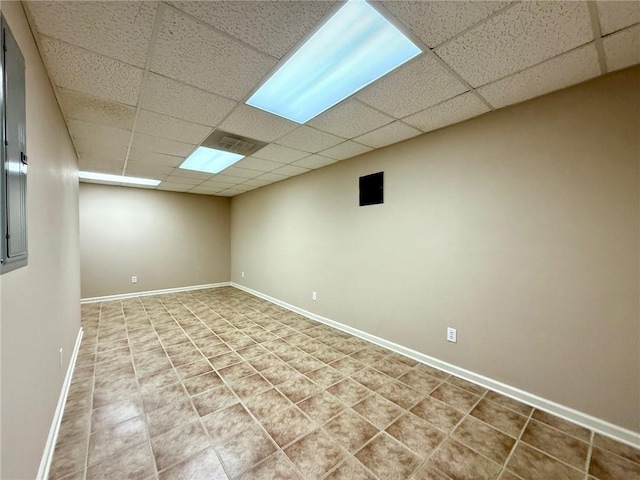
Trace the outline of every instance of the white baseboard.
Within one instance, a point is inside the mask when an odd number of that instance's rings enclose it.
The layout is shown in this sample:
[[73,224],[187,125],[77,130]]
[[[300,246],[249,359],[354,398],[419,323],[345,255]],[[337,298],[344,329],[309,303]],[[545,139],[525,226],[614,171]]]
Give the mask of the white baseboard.
[[353,335],[413,359],[417,361],[457,376],[471,382],[542,410],[616,440],[640,449],[640,433],[629,430],[571,408],[503,383],[424,354],[360,330],[307,311],[239,284],[231,282],[231,286],[239,289],[309,318]]
[[92,297],[81,299],[81,304],[95,303],[99,302],[119,300],[143,296],[148,296],[189,291],[230,286],[232,282],[223,282],[218,283],[190,286],[148,291],[119,294],[96,297]]
[[49,476],[49,472],[61,423],[68,394],[79,350],[83,335],[83,329],[80,327],[66,373],[61,392],[50,429],[36,479],[46,480]]

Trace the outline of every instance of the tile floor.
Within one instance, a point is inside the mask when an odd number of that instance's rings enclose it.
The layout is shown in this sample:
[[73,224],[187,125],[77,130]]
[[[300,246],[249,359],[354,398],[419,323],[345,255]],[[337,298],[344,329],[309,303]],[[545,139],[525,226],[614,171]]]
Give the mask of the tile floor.
[[50,473],[50,479],[222,479],[263,480],[312,479],[523,480],[637,480],[640,476],[640,452],[546,413],[311,320],[230,287],[83,305],[82,322],[85,331]]

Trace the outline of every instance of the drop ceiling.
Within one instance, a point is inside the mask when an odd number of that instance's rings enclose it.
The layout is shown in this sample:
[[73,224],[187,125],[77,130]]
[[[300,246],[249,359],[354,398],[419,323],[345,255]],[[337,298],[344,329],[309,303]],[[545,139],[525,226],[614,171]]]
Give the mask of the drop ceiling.
[[[326,17],[341,6],[336,1],[306,1],[50,2],[23,2],[83,170],[159,179],[158,190],[233,196],[380,148],[614,71],[640,63],[640,2],[632,1],[523,1],[377,1],[374,5],[415,41],[425,53],[301,126],[243,103],[268,76]],[[185,158],[216,129],[266,142],[266,146],[215,176],[177,168]]]

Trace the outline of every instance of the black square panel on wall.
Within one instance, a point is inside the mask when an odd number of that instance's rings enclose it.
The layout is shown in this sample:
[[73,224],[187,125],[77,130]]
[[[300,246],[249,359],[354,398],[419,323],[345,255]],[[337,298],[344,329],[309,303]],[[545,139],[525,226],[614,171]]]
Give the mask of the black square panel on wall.
[[359,177],[359,205],[364,206],[384,203],[384,193],[383,186],[384,172],[379,172],[377,173]]

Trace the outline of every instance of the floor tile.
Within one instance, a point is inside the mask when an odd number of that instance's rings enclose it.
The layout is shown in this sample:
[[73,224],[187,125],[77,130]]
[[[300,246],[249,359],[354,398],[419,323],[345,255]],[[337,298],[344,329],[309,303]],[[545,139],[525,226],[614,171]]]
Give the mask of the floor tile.
[[515,438],[519,436],[522,430],[527,422],[527,418],[511,410],[484,399],[482,399],[474,408],[470,414],[488,424]]
[[103,460],[99,463],[92,465],[87,469],[86,480],[138,479],[145,479],[155,474],[154,458],[147,442],[145,442],[121,451],[114,455]]
[[522,441],[580,470],[585,471],[587,456],[589,448],[588,444],[580,441],[575,438],[535,420],[531,420],[528,424],[524,432],[521,437]]
[[452,478],[442,472],[435,467],[432,462],[426,462],[417,469],[415,473],[411,476],[411,480],[452,480]]
[[175,384],[159,389],[141,393],[144,410],[148,413],[161,407],[185,400],[190,398],[181,383],[175,383]]
[[347,405],[352,406],[370,394],[370,390],[356,382],[348,378],[347,378],[329,387],[326,391],[335,396]]
[[290,400],[291,402],[296,403],[317,393],[321,390],[320,387],[315,384],[303,375],[299,374],[291,379],[277,385],[278,390]]
[[332,385],[339,382],[345,378],[343,374],[329,366],[326,366],[321,368],[305,374],[311,380],[318,385],[324,388],[330,387]]
[[315,428],[315,424],[305,416],[299,408],[293,406],[288,409],[280,412],[270,417],[262,422],[264,427],[279,446],[281,447],[285,446],[294,440],[305,435],[310,432]]
[[419,464],[419,458],[404,447],[394,439],[385,433],[382,433],[356,453],[355,457],[365,466],[380,478],[388,480],[399,480],[406,479]]
[[640,478],[640,465],[625,458],[599,448],[594,448],[592,454],[589,469],[589,474],[594,476],[600,480],[635,479]]
[[232,390],[243,400],[247,400],[251,397],[270,389],[272,385],[257,373],[237,380],[233,380],[230,385]]
[[90,436],[88,456],[88,465],[92,465],[105,459],[120,451],[148,440],[146,426],[143,417],[136,417],[108,428],[98,430]]
[[377,480],[359,461],[354,458],[349,458],[337,466],[325,479],[328,480]]
[[320,393],[308,398],[297,405],[307,416],[319,424],[323,424],[343,411],[347,407],[337,399],[337,398],[330,394],[325,392],[320,392]]
[[504,464],[515,443],[515,439],[482,422],[471,416],[467,416],[455,430],[451,436],[461,443],[492,460],[499,464]]
[[198,420],[198,415],[192,405],[191,401],[185,400],[179,402],[175,402],[150,412],[146,417],[149,435],[152,437],[165,433],[173,428],[177,425],[186,424]]
[[512,410],[520,414],[528,417],[531,413],[534,408],[521,402],[512,399],[496,392],[489,391],[484,398],[493,402],[501,406]]
[[437,429],[424,420],[408,412],[386,429],[386,433],[392,436],[402,444],[413,452],[424,458],[431,454],[442,442],[446,436],[443,432]]
[[351,411],[347,410],[332,420],[325,424],[323,428],[339,443],[350,452],[354,452],[360,448],[380,431],[360,416]]
[[246,399],[244,403],[251,412],[259,420],[263,420],[292,406],[292,404],[288,399],[275,389],[272,388],[268,390],[250,398]]
[[404,410],[392,402],[384,398],[377,394],[373,393],[362,400],[352,407],[354,411],[358,412],[359,414],[378,428],[382,430],[384,429],[404,413]]
[[282,452],[276,452],[263,461],[247,471],[235,480],[303,480],[303,477],[298,473],[293,465],[287,457]]
[[536,409],[533,414],[532,418],[564,432],[579,439],[587,442],[590,440],[591,432],[585,428],[569,422],[553,415]]
[[192,397],[195,408],[200,416],[204,416],[238,402],[237,398],[229,388],[225,386],[222,386],[217,388],[211,389],[201,394]]
[[399,381],[423,393],[428,394],[432,392],[442,383],[442,380],[438,379],[418,370],[412,369],[398,378]]
[[258,424],[254,422],[247,427],[236,434],[228,434],[211,440],[213,445],[221,460],[225,469],[231,477],[236,476],[254,465],[271,454],[276,450],[276,446],[271,439]]
[[594,446],[607,451],[614,453],[631,461],[640,464],[640,450],[608,438],[596,433],[594,439]]
[[450,433],[463,417],[462,413],[446,404],[430,397],[427,397],[410,410],[414,414],[430,423],[445,433]]
[[442,444],[434,454],[431,461],[436,468],[451,477],[460,480],[492,480],[497,479],[501,466],[491,461],[458,442],[452,439],[448,439]]
[[394,381],[384,385],[376,390],[377,393],[401,407],[407,409],[412,407],[425,397],[425,393],[421,393],[398,381]]
[[224,383],[217,373],[213,371],[210,371],[201,375],[192,376],[182,381],[188,393],[192,396],[197,395],[213,388],[219,387]]
[[580,472],[534,448],[530,447],[523,443],[519,443],[513,453],[507,465],[507,469],[526,480],[536,480],[542,478],[546,480],[580,480],[584,479],[584,473]]
[[431,392],[430,396],[431,396],[443,402],[464,413],[468,413],[471,409],[478,401],[481,398],[469,392],[448,384],[449,383],[444,383]]
[[82,439],[81,440],[69,442],[64,444],[58,444],[55,449],[50,469],[49,480],[57,480],[79,471],[84,474],[84,470],[87,450],[87,444],[86,440]]
[[305,474],[305,478],[310,479],[319,479],[334,466],[344,459],[347,455],[334,440],[321,430],[316,430],[285,449],[284,452],[298,469]]
[[151,442],[158,470],[163,470],[187,459],[196,453],[205,449],[209,444],[207,437],[199,422],[192,422],[192,423],[180,426],[168,432],[158,436],[152,437]]

